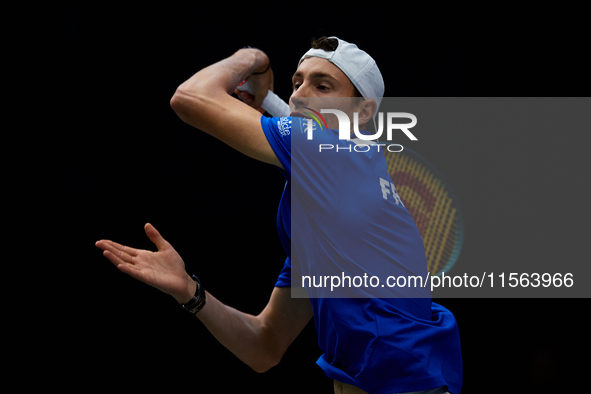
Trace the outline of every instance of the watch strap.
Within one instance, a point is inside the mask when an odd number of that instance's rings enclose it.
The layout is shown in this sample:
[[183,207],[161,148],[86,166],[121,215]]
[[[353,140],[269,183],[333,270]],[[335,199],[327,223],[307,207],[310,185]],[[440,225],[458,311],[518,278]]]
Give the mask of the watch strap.
[[193,314],[195,314],[201,310],[206,303],[206,299],[205,292],[198,277],[192,274],[192,278],[196,283],[196,289],[195,294],[191,300],[186,303],[181,305],[183,309]]

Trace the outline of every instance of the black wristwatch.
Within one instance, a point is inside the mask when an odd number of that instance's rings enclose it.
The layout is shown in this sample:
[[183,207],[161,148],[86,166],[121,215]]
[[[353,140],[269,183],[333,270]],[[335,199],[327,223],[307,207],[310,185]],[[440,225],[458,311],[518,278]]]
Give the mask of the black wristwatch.
[[181,305],[183,309],[184,309],[193,314],[195,314],[202,309],[206,302],[206,297],[205,292],[201,284],[199,278],[192,274],[192,278],[196,283],[196,289],[195,294],[191,300],[186,303]]

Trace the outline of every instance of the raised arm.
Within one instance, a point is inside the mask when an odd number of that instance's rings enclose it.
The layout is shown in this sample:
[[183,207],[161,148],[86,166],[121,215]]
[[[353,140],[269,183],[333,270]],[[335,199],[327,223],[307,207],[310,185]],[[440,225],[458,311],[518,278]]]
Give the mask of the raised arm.
[[[275,288],[267,305],[261,313],[256,316],[239,311],[218,301],[214,296],[206,292],[206,304],[196,315],[220,343],[257,372],[264,372],[278,363],[289,346],[310,320],[313,315],[311,304],[308,299],[291,298],[290,288]],[[157,252],[132,248],[109,240],[101,240],[96,243],[97,247],[103,250],[103,254],[121,271],[174,297],[176,301],[182,304],[188,302],[195,293],[196,285],[186,271],[182,258],[151,224],[146,224],[145,229],[147,235],[157,248]]]
[[[260,122],[261,113],[258,111],[267,93],[273,87],[273,75],[267,55],[257,49],[249,48],[239,50],[231,56],[199,71],[178,87],[171,101],[171,107],[184,122],[215,137],[235,149],[255,159],[279,166],[281,165],[264,134]],[[231,96],[240,82],[247,78],[254,95],[254,101],[248,105]]]

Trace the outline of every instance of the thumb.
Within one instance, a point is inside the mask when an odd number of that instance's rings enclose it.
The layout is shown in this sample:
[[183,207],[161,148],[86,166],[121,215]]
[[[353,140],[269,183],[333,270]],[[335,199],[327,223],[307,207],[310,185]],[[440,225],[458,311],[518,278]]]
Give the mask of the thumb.
[[151,241],[155,244],[159,251],[168,245],[168,243],[160,234],[156,229],[154,226],[149,223],[147,223],[144,227],[146,234]]

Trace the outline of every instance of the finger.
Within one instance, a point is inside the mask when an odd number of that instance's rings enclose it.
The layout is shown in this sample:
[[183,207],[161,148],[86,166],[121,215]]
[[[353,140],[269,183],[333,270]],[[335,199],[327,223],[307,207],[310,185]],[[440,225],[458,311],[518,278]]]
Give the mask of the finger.
[[154,226],[149,223],[147,223],[144,228],[147,235],[150,240],[155,244],[158,249],[159,250],[160,250],[168,246],[168,243],[160,234],[155,228]]
[[245,91],[241,91],[238,95],[238,98],[245,103],[250,105],[254,100],[254,96],[251,94]]
[[265,95],[261,94],[253,96],[251,96],[251,98],[249,102],[247,104],[256,109],[261,108],[262,104],[263,100],[264,102],[264,97],[261,96],[266,96],[266,92],[265,91]]
[[100,240],[94,244],[101,249],[106,250],[108,249],[113,251],[113,253],[121,252],[133,257],[137,256],[139,251],[137,249],[120,244],[110,240]]
[[123,273],[127,274],[136,279],[141,280],[142,280],[142,276],[141,271],[137,269],[133,266],[129,264],[123,263],[119,264],[116,264],[117,268]]
[[119,257],[108,250],[105,250],[103,253],[104,256],[116,266],[118,267],[122,265],[130,265],[130,264],[126,262]]
[[[134,256],[132,256],[120,249],[115,247],[110,244],[105,244],[103,250],[105,251],[102,253],[114,263],[133,263]],[[116,260],[109,258],[109,256],[115,256]]]

